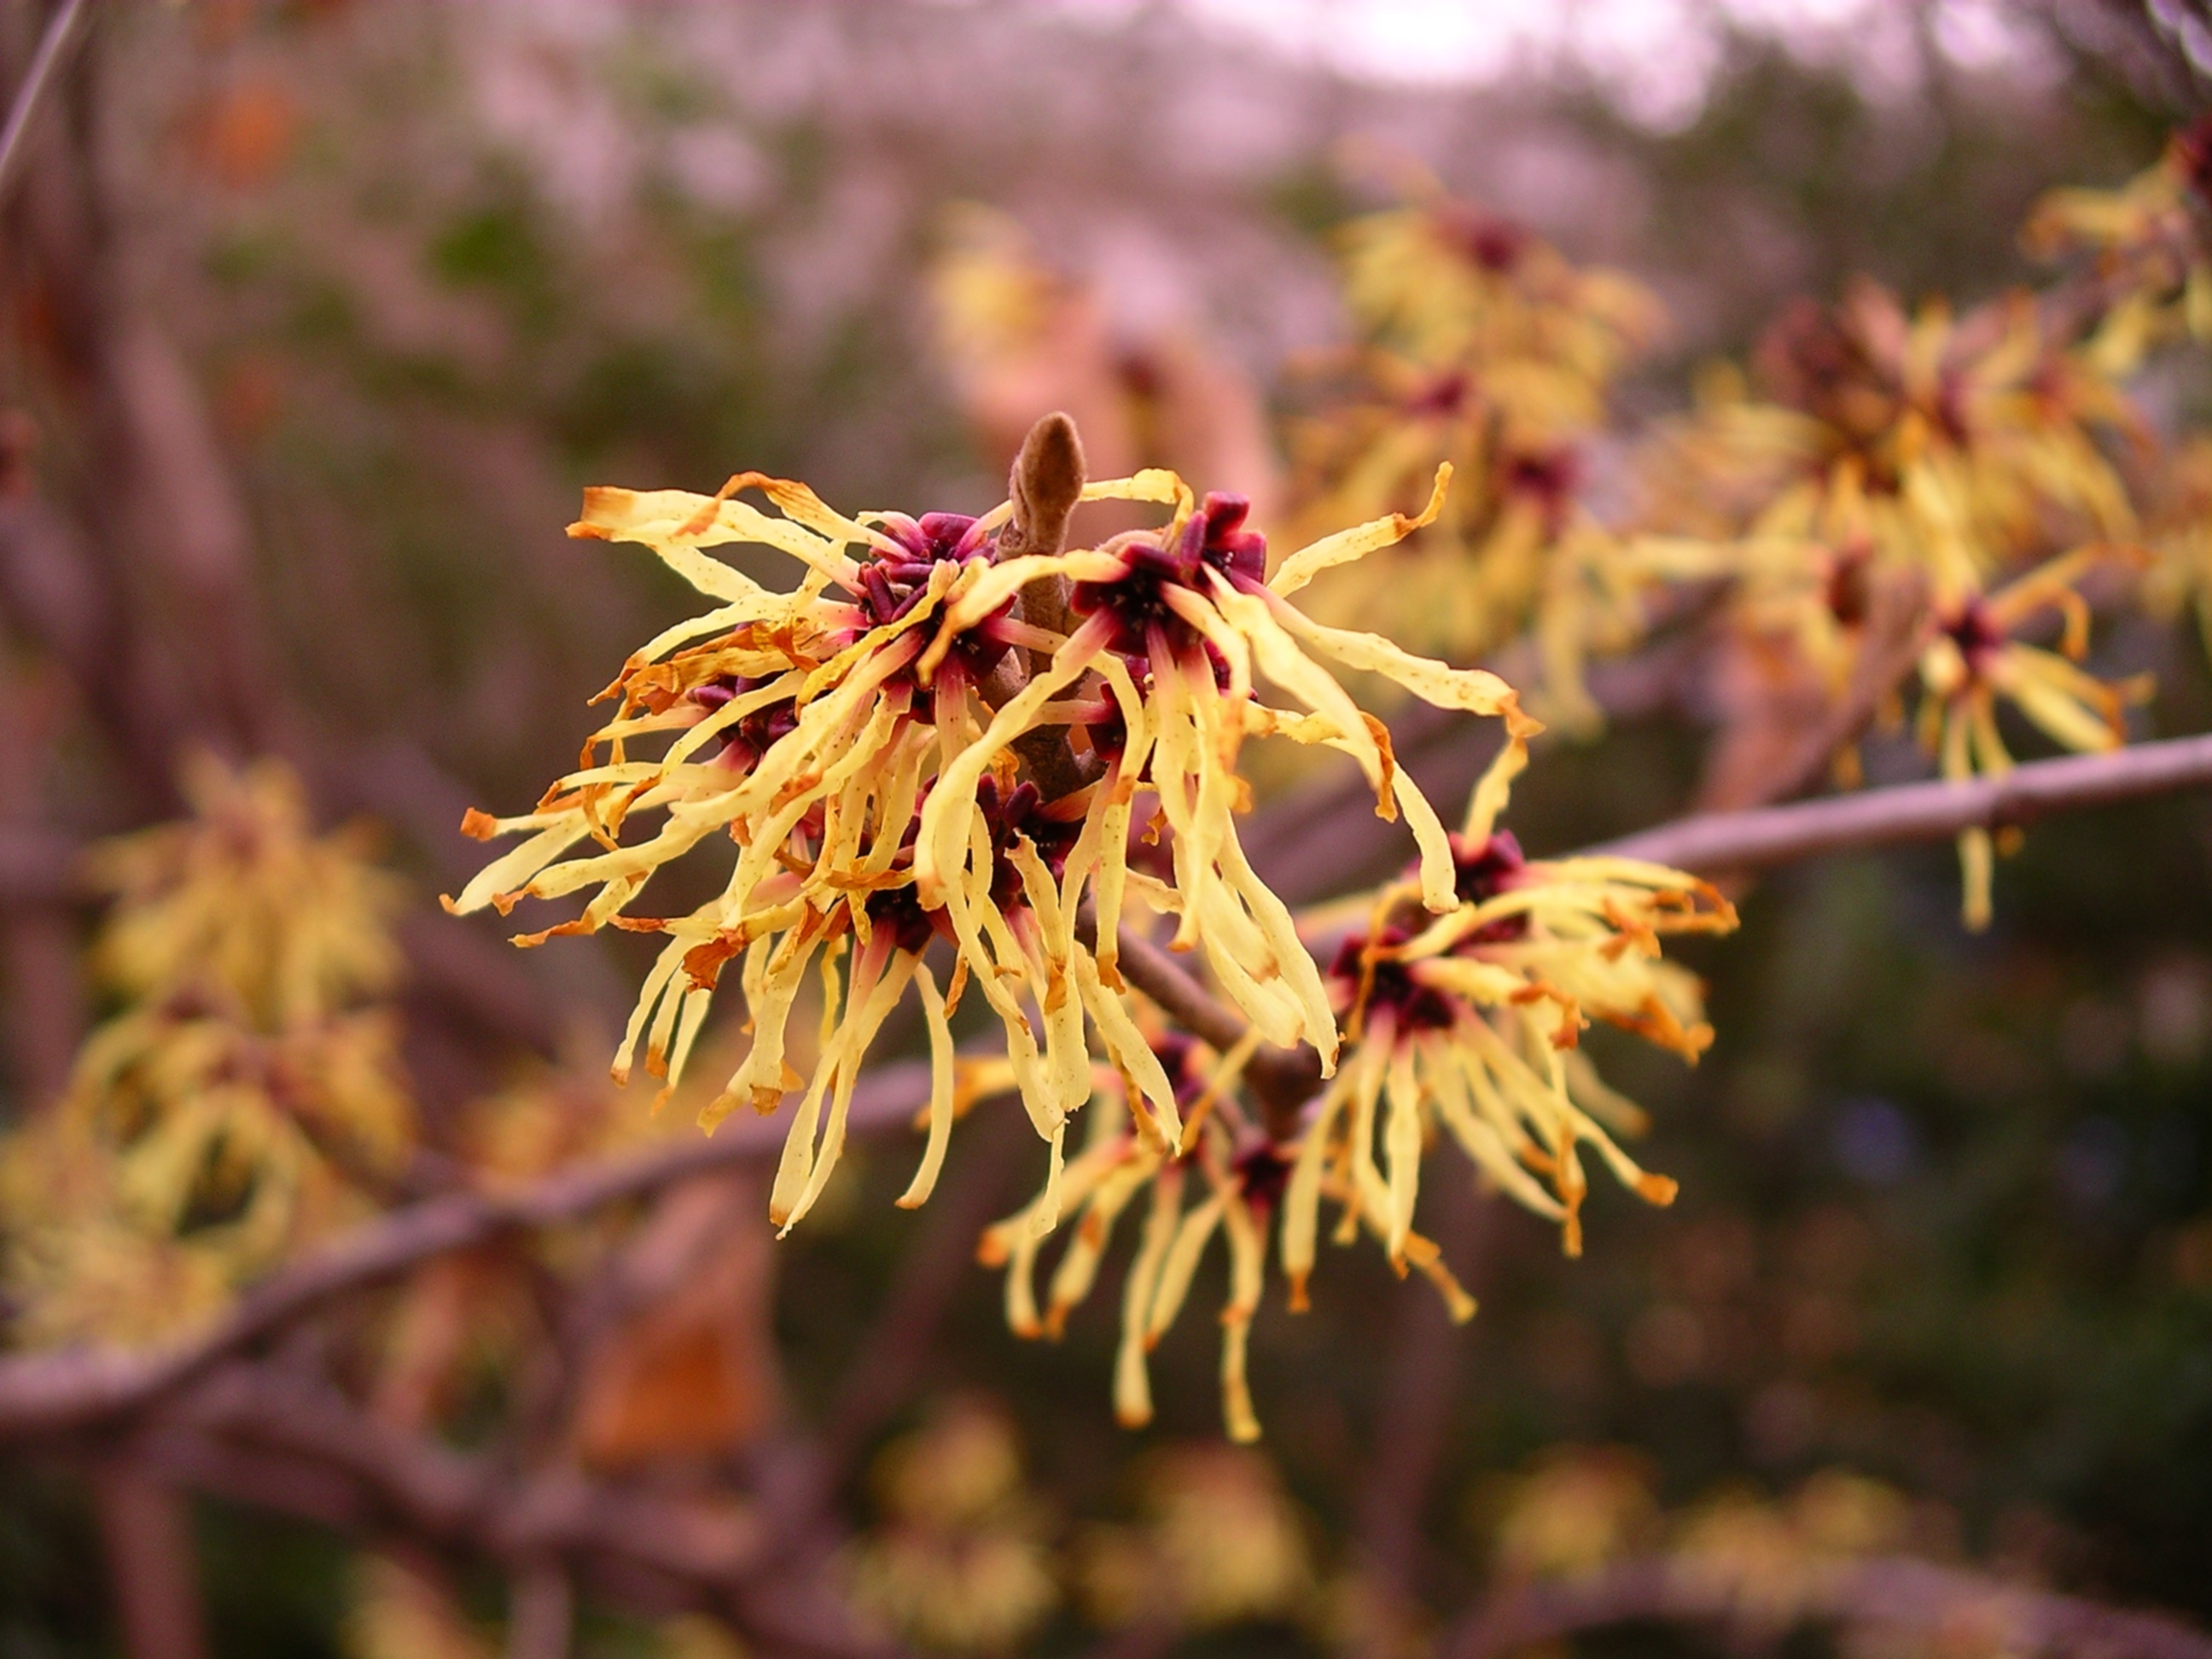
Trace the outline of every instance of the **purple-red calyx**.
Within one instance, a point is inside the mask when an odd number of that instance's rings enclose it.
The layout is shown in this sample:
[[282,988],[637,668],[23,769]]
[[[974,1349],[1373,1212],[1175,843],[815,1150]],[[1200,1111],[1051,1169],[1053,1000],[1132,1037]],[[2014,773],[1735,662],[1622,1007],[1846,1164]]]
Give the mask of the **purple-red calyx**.
[[1436,220],[1446,240],[1472,261],[1485,270],[1501,274],[1509,273],[1520,261],[1529,243],[1528,234],[1513,222],[1455,203],[1438,210]]
[[1133,536],[1118,545],[1125,571],[1111,580],[1076,584],[1072,605],[1079,616],[1106,613],[1116,624],[1109,645],[1119,653],[1146,654],[1156,633],[1180,656],[1199,643],[1199,635],[1175,611],[1166,599],[1167,590],[1178,586],[1203,593],[1202,571],[1214,569],[1238,587],[1256,587],[1265,580],[1266,540],[1263,534],[1243,528],[1250,504],[1244,495],[1210,492],[1170,546],[1156,536]]
[[1542,514],[1548,532],[1556,534],[1581,478],[1582,468],[1579,458],[1574,450],[1564,447],[1512,455],[1504,465],[1503,484],[1507,492],[1534,503]]
[[2199,198],[2212,202],[2212,116],[2205,116],[2176,132],[2172,141],[2173,151],[2179,159],[2185,181]]
[[1414,416],[1449,416],[1458,413],[1466,401],[1472,385],[1468,375],[1462,371],[1452,370],[1441,373],[1425,384],[1407,401],[1407,412]]
[[[741,770],[753,767],[773,744],[796,729],[798,719],[794,701],[785,698],[749,713],[724,732],[717,763]],[[689,697],[711,713],[766,683],[763,678],[726,674],[693,688]]]
[[1239,1193],[1248,1206],[1258,1210],[1272,1210],[1280,1202],[1293,1168],[1293,1158],[1273,1140],[1261,1137],[1236,1154],[1232,1165]]
[[1836,550],[1830,564],[1825,593],[1826,601],[1832,617],[1842,627],[1858,628],[1866,621],[1871,605],[1871,567],[1873,553],[1871,544],[1859,538]]
[[1972,599],[1943,625],[1943,631],[1958,648],[1971,671],[1980,672],[1989,660],[2005,644],[2005,639],[1985,604],[1978,599]]
[[[1002,797],[997,777],[987,775],[978,785],[976,798],[994,850],[994,869],[990,895],[993,904],[1009,916],[1026,913],[1029,905],[1020,874],[1010,855],[1018,841],[1029,840],[1055,880],[1064,875],[1066,862],[1080,833],[1080,823],[1049,816],[1036,786],[1024,781]],[[945,909],[923,908],[913,885],[879,889],[866,899],[866,907],[872,926],[892,930],[893,942],[901,949],[917,953],[926,948],[933,937],[952,938],[955,933]],[[917,823],[908,827],[906,840],[892,867],[902,872],[910,866]]]
[[[1479,905],[1520,884],[1527,861],[1516,836],[1510,831],[1498,830],[1479,845],[1457,836],[1451,837],[1455,864],[1455,892],[1462,902]],[[1469,933],[1463,943],[1468,945],[1509,943],[1526,937],[1528,925],[1526,915],[1518,913],[1493,920]]]
[[[1295,1148],[1285,1150],[1270,1139],[1248,1131],[1253,1137],[1235,1152],[1231,1166],[1240,1194],[1248,1205],[1264,1209],[1279,1205],[1291,1173]],[[1167,1030],[1149,1041],[1174,1087],[1177,1108],[1188,1115],[1212,1085],[1212,1075],[1200,1042],[1185,1033]]]
[[[1369,963],[1370,935],[1359,934],[1345,939],[1329,969],[1330,976],[1346,987],[1351,996],[1356,997],[1364,975],[1370,975],[1364,1003],[1364,1017],[1370,1024],[1379,1012],[1389,1012],[1396,1031],[1446,1029],[1456,1023],[1456,1009],[1449,997],[1419,981],[1408,964],[1380,955]],[[1405,944],[1414,935],[1409,928],[1387,924],[1373,939],[1377,951],[1389,951]]]
[[927,909],[921,905],[911,884],[879,890],[867,896],[864,907],[872,928],[889,931],[892,944],[899,950],[917,956],[925,951],[934,937],[950,937],[952,932],[943,909]]
[[[1455,1006],[1451,998],[1420,982],[1417,966],[1380,957],[1369,963],[1370,935],[1361,934],[1346,939],[1331,965],[1328,975],[1343,987],[1347,1000],[1357,998],[1363,974],[1372,973],[1363,1006],[1370,1018],[1376,1011],[1389,1010],[1398,1030],[1446,1028],[1455,1022]],[[1477,906],[1519,885],[1528,863],[1516,836],[1501,830],[1478,844],[1459,836],[1450,837],[1455,867],[1455,891],[1461,902]],[[1484,945],[1513,943],[1528,936],[1527,915],[1516,914],[1492,920],[1455,942],[1450,953],[1465,953]],[[1376,949],[1386,952],[1407,943],[1428,920],[1416,915],[1407,924],[1394,919],[1382,927]]]
[[[975,516],[948,513],[929,513],[916,520],[900,514],[884,514],[878,527],[901,550],[880,553],[861,567],[860,603],[870,626],[883,626],[905,615],[924,595],[933,568],[940,563],[995,559],[996,541]],[[1008,648],[988,637],[987,627],[969,629],[953,647],[949,655],[976,682],[988,678]]]
[[994,851],[991,900],[1002,909],[1011,911],[1026,905],[1021,878],[1009,855],[1018,839],[1030,840],[1048,872],[1057,880],[1064,875],[1066,860],[1080,835],[1081,823],[1050,815],[1036,785],[1024,780],[1001,797],[998,778],[987,775],[979,783],[975,798]]

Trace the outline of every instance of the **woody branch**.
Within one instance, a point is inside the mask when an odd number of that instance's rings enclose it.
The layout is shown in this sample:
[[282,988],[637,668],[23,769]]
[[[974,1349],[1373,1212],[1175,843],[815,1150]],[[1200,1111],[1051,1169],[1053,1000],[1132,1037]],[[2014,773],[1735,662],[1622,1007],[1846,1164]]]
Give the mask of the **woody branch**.
[[1500,1659],[1613,1625],[1656,1621],[1733,1625],[1773,1638],[1778,1612],[1793,1623],[1831,1623],[1938,1637],[1972,1630],[1993,1650],[2028,1653],[2128,1655],[2136,1659],[2212,1659],[2212,1638],[2172,1620],[2010,1583],[1908,1557],[1881,1557],[1822,1565],[1808,1570],[1796,1598],[1778,1607],[1746,1593],[1738,1577],[1683,1557],[1650,1556],[1620,1560],[1571,1581],[1542,1581],[1509,1588],[1479,1605],[1441,1649],[1446,1659]]
[[[151,1354],[84,1349],[0,1361],[0,1441],[81,1428],[128,1414],[203,1376],[222,1358],[261,1342],[333,1297],[393,1278],[422,1261],[514,1231],[556,1225],[701,1173],[775,1155],[781,1127],[769,1119],[731,1121],[716,1136],[572,1171],[507,1194],[451,1193],[395,1211],[262,1284],[205,1334],[178,1348]],[[2029,763],[1999,778],[1901,786],[1778,807],[1696,817],[1585,851],[1648,860],[1708,873],[1765,867],[1837,851],[1952,837],[1964,829],[2022,823],[2030,818],[2212,785],[2212,735],[2148,743],[2107,754]],[[1244,1024],[1170,953],[1143,936],[1124,932],[1121,967],[1126,977],[1196,1036],[1226,1045],[1242,1035]],[[927,1094],[927,1067],[914,1061],[878,1066],[861,1085],[851,1112],[854,1134],[884,1133],[906,1126]],[[1282,1055],[1283,1067],[1313,1065],[1310,1056]]]

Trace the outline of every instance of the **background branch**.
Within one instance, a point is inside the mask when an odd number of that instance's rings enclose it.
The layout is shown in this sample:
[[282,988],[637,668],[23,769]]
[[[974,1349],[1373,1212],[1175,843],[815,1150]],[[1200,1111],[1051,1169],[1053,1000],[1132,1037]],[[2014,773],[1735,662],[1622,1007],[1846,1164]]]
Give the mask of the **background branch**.
[[2130,1659],[2212,1659],[2212,1637],[2159,1615],[2125,1611],[1900,1556],[1806,1565],[1800,1583],[1747,1585],[1741,1574],[1684,1557],[1643,1557],[1616,1562],[1582,1578],[1535,1582],[1506,1589],[1481,1604],[1443,1647],[1444,1659],[1495,1659],[1613,1625],[1633,1622],[1721,1622],[1781,1634],[1776,1625],[1832,1622],[1929,1634],[1974,1635],[1978,1650],[2127,1656]]
[[24,139],[46,91],[70,50],[76,44],[78,25],[85,8],[85,0],[64,0],[49,18],[29,66],[11,102],[4,126],[0,128],[0,205],[3,205],[25,155]]
[[1707,874],[1773,866],[1833,851],[1948,838],[1968,829],[2017,826],[2049,813],[2084,809],[2212,784],[2212,735],[2134,744],[2114,751],[2027,763],[2001,776],[1897,786],[1785,805],[1694,817],[1583,850],[1586,854],[1635,858]]
[[[471,1248],[508,1231],[558,1224],[623,1200],[641,1197],[690,1176],[778,1152],[787,1126],[778,1119],[744,1117],[729,1121],[720,1133],[572,1172],[509,1192],[451,1194],[392,1212],[260,1284],[205,1333],[172,1349],[146,1352],[90,1348],[31,1355],[0,1362],[0,1441],[76,1430],[134,1409],[202,1376],[220,1359],[269,1337],[333,1297],[391,1279],[428,1257]],[[927,1066],[902,1061],[874,1070],[858,1085],[851,1109],[850,1131],[866,1134],[905,1122],[928,1096]]]
[[[397,1211],[258,1286],[206,1334],[157,1354],[79,1349],[0,1361],[0,1439],[79,1427],[138,1407],[334,1297],[390,1278],[429,1256],[471,1247],[507,1231],[556,1224],[702,1172],[775,1153],[786,1127],[774,1117],[735,1120],[714,1138],[686,1141],[502,1194],[453,1194]],[[2000,778],[1909,785],[1791,805],[1692,817],[1585,852],[1647,860],[1708,873],[1770,866],[1838,849],[1946,838],[1968,827],[2020,823],[2039,816],[2212,784],[2212,735],[2142,744],[2107,754],[2030,763]],[[1205,1040],[1224,1046],[1241,1036],[1244,1024],[1151,940],[1126,931],[1121,941],[1127,977]],[[927,1066],[909,1060],[876,1068],[861,1083],[852,1104],[851,1133],[863,1135],[901,1126],[927,1096]],[[1283,1056],[1284,1077],[1310,1060]]]

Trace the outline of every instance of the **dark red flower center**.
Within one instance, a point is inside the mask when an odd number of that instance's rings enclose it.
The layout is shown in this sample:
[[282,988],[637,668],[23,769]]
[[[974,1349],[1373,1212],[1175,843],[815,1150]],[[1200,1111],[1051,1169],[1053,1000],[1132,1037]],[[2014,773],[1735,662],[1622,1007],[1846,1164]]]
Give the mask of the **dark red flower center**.
[[1064,874],[1066,861],[1080,835],[1081,823],[1048,816],[1041,793],[1034,783],[1025,781],[1001,797],[997,777],[987,775],[978,786],[976,798],[994,851],[991,902],[1004,912],[1027,906],[1021,876],[1011,856],[1017,842],[1026,838],[1035,848],[1042,865],[1056,881]]
[[[717,759],[722,763],[741,770],[751,768],[774,743],[795,729],[798,720],[794,701],[785,697],[749,712],[724,731]],[[768,683],[763,678],[726,674],[691,689],[689,698],[711,713]]]
[[1291,1158],[1272,1141],[1260,1140],[1236,1156],[1231,1165],[1240,1194],[1249,1206],[1260,1210],[1271,1210],[1279,1203],[1293,1168]]
[[[1363,974],[1371,974],[1364,1006],[1370,1021],[1378,1011],[1389,1011],[1399,1032],[1448,1028],[1456,1021],[1456,1006],[1452,998],[1418,981],[1407,963],[1382,957],[1367,964],[1368,935],[1356,935],[1345,939],[1330,967],[1330,975],[1356,995]],[[1378,939],[1381,949],[1400,946],[1413,935],[1406,927],[1386,925]]]
[[1957,647],[1970,669],[1978,673],[2005,642],[2003,635],[1982,599],[1970,599],[1961,611],[1943,624],[1943,631]]
[[1498,274],[1509,274],[1519,263],[1532,240],[1525,230],[1510,222],[1458,204],[1437,210],[1435,222],[1447,244],[1482,269]]
[[[966,514],[931,512],[916,520],[900,514],[886,514],[878,527],[901,550],[879,553],[861,567],[860,604],[871,626],[881,626],[905,616],[925,594],[932,573],[938,565],[996,557],[995,538],[981,528],[981,520]],[[988,678],[1010,648],[970,629],[954,645],[947,656],[977,682]],[[915,708],[917,718],[929,719],[928,699],[918,698]]]
[[1202,571],[1212,568],[1241,586],[1256,586],[1265,575],[1266,543],[1263,534],[1243,528],[1250,507],[1247,498],[1233,494],[1209,493],[1170,545],[1152,536],[1133,537],[1119,546],[1125,569],[1116,578],[1075,585],[1071,602],[1079,616],[1107,615],[1114,623],[1108,645],[1119,653],[1143,654],[1156,632],[1178,657],[1198,646],[1200,636],[1174,610],[1168,596],[1174,588],[1202,592]]

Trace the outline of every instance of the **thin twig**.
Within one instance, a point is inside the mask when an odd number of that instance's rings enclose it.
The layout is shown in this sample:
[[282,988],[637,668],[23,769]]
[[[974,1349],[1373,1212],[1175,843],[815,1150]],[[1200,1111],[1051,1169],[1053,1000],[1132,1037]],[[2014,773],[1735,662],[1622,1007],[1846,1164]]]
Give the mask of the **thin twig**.
[[3,205],[15,179],[27,131],[43,94],[59,66],[65,51],[75,43],[78,20],[84,9],[84,0],[64,0],[48,20],[29,67],[12,101],[4,127],[0,127],[0,205]]
[[[567,1467],[525,1473],[372,1419],[334,1389],[315,1389],[258,1365],[240,1363],[225,1367],[164,1408],[141,1437],[149,1449],[218,1446],[233,1454],[274,1453],[323,1472],[322,1501],[331,1523],[361,1530],[388,1517],[434,1546],[461,1550],[523,1571],[568,1556],[620,1556],[678,1582],[716,1590],[734,1587],[762,1563],[769,1536],[756,1518],[731,1505],[705,1506],[671,1494],[592,1481]],[[180,1459],[180,1472],[191,1478],[191,1461]]]
[[[1701,804],[1705,810],[1738,811],[1816,793],[1829,782],[1838,757],[1865,733],[1914,673],[1938,623],[1929,605],[1925,580],[1910,577],[1879,587],[1850,678],[1839,700],[1826,700],[1820,716],[1767,775],[1753,781],[1752,788],[1733,799],[1708,793]],[[1709,758],[1706,791],[1715,782]]]
[[[216,1362],[270,1336],[334,1296],[386,1280],[430,1257],[473,1247],[504,1233],[556,1224],[709,1170],[775,1154],[787,1126],[774,1119],[740,1118],[715,1134],[577,1170],[507,1193],[463,1193],[436,1198],[391,1212],[261,1283],[209,1330],[175,1347],[150,1352],[100,1349],[66,1351],[0,1361],[0,1440],[67,1431],[130,1412],[204,1375]],[[851,1107],[850,1132],[863,1134],[903,1123],[928,1096],[928,1067],[919,1062],[900,1062],[876,1070],[860,1084]]]
[[882,1642],[854,1630],[810,1580],[792,1578],[785,1559],[768,1550],[775,1534],[757,1510],[712,1492],[670,1492],[592,1479],[564,1466],[526,1474],[375,1420],[335,1391],[304,1387],[262,1366],[235,1363],[168,1402],[128,1442],[131,1456],[160,1476],[370,1538],[397,1529],[434,1548],[502,1566],[524,1577],[560,1560],[614,1597],[726,1613],[763,1650],[842,1659],[891,1654]]
[[566,1659],[570,1650],[574,1616],[574,1595],[567,1573],[557,1564],[545,1563],[535,1565],[516,1577],[510,1593],[506,1651],[508,1659]]
[[[474,1246],[504,1232],[556,1224],[699,1173],[769,1154],[780,1145],[786,1125],[770,1118],[735,1121],[713,1139],[684,1142],[501,1194],[461,1194],[430,1200],[390,1214],[258,1286],[207,1334],[179,1347],[152,1355],[106,1350],[74,1351],[0,1361],[0,1440],[76,1428],[137,1408],[200,1375],[219,1358],[264,1339],[331,1297],[392,1277],[428,1257]],[[2000,778],[1909,785],[1785,806],[1699,817],[1591,848],[1586,853],[1637,858],[1708,873],[1771,866],[1839,849],[1946,838],[1970,827],[2002,828],[2037,816],[2212,785],[2212,735],[2135,745],[2112,753],[2028,763]],[[1152,941],[1126,932],[1120,941],[1125,976],[1210,1042],[1241,1036],[1244,1024]],[[896,1127],[927,1097],[927,1066],[900,1061],[864,1079],[852,1106],[850,1133],[861,1135]],[[1293,1054],[1284,1066],[1307,1064]]]
[[1963,781],[1935,781],[1882,788],[1780,806],[1692,817],[1584,850],[1584,854],[1633,858],[1709,875],[1781,865],[1835,851],[1949,838],[1968,829],[2013,827],[2052,812],[2081,810],[2212,784],[2212,735],[2140,744],[2110,752],[2027,763],[2006,774]]
[[1658,1621],[1741,1624],[1776,1635],[1776,1626],[1820,1622],[1969,1637],[1976,1650],[2136,1659],[2212,1659],[2212,1637],[2165,1616],[2106,1607],[1902,1556],[1808,1565],[1793,1597],[1772,1585],[1747,1589],[1738,1576],[1713,1571],[1695,1560],[1656,1556],[1622,1560],[1571,1581],[1541,1581],[1510,1589],[1482,1603],[1441,1649],[1447,1659],[1491,1659],[1553,1644],[1584,1632],[1622,1623]]
[[189,1512],[179,1492],[139,1467],[120,1459],[94,1469],[90,1486],[110,1570],[124,1648],[130,1659],[205,1659],[208,1652],[204,1617],[191,1541]]
[[1185,1030],[1218,1049],[1225,1051],[1244,1038],[1249,1023],[1243,1015],[1218,1000],[1165,949],[1126,925],[1117,931],[1117,963],[1125,978]]
[[[816,1606],[803,1614],[790,1607],[795,1588],[782,1577],[754,1577],[760,1559],[751,1542],[763,1533],[752,1514],[726,1504],[711,1510],[696,1500],[597,1487],[574,1479],[518,1486],[488,1478],[470,1489],[476,1504],[459,1520],[439,1506],[437,1482],[447,1475],[477,1474],[474,1460],[427,1438],[368,1439],[386,1455],[371,1463],[343,1441],[368,1420],[341,1412],[303,1434],[297,1425],[239,1441],[162,1417],[131,1441],[131,1455],[164,1479],[385,1545],[397,1534],[417,1546],[498,1564],[511,1559],[518,1529],[498,1523],[500,1516],[517,1515],[532,1547],[558,1547],[574,1560],[586,1585],[614,1604],[657,1614],[686,1607],[726,1616],[762,1650],[818,1659],[891,1659],[884,1644],[857,1635]],[[270,1401],[276,1419],[294,1417],[291,1401]]]
[[[1454,1420],[1465,1391],[1462,1386],[1468,1331],[1454,1322],[1441,1297],[1425,1294],[1400,1297],[1376,1430],[1353,1515],[1354,1545],[1364,1583],[1362,1627],[1356,1633],[1355,1651],[1382,1657],[1407,1651],[1407,1636],[1419,1626],[1429,1527],[1426,1523]],[[1482,1255],[1482,1235],[1493,1207],[1480,1201],[1472,1182],[1446,1181],[1437,1194],[1434,1238],[1462,1283],[1478,1284]]]

